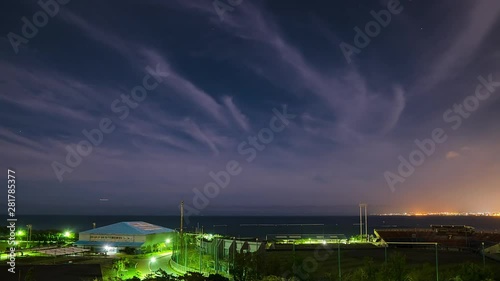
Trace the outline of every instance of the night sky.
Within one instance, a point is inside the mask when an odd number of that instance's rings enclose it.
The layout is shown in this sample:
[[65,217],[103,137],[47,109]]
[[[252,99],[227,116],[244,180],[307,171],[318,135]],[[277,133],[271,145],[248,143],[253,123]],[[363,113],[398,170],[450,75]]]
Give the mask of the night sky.
[[[369,212],[414,211],[500,211],[500,2],[495,0],[475,1],[321,1],[189,1],[185,0],[169,1],[50,1],[49,16],[36,1],[5,1],[0,4],[1,31],[0,48],[0,138],[1,180],[6,182],[7,167],[16,169],[18,214],[177,214],[180,200],[200,215],[356,214],[358,202],[369,203]],[[207,195],[204,187],[214,181],[209,172],[226,171],[228,165],[238,172],[225,187]],[[376,24],[367,32],[365,28],[376,14],[385,26]],[[69,165],[66,157],[78,149],[86,156],[71,157]],[[259,136],[265,140],[252,147],[251,140]],[[85,132],[95,132],[92,145]],[[37,21],[36,33],[28,27]]]

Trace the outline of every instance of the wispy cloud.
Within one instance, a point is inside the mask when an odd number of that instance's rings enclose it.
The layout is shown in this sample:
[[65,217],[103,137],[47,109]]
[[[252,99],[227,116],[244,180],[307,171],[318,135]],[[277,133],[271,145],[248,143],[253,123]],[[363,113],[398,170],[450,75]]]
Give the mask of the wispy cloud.
[[144,71],[145,65],[155,66],[159,65],[163,70],[169,73],[168,81],[165,83],[166,89],[171,89],[174,93],[167,91],[167,94],[176,94],[179,98],[183,98],[189,100],[194,104],[198,106],[206,112],[216,120],[222,123],[227,123],[221,112],[221,106],[209,95],[173,69],[167,59],[156,51],[143,45],[139,42],[135,42],[121,38],[115,35],[110,31],[100,29],[90,23],[82,18],[72,13],[69,13],[63,17],[68,23],[73,24],[82,30],[91,38],[105,45],[114,50],[118,51],[124,58],[128,60],[136,67],[138,71]]
[[[411,92],[418,95],[426,92],[430,90],[439,83],[447,79],[457,76],[463,68],[467,66],[475,57],[480,49],[481,45],[490,33],[498,20],[500,13],[500,2],[493,0],[482,1],[466,2],[467,10],[463,29],[459,29],[453,33],[448,31],[450,26],[447,26],[447,32],[440,32],[440,36],[447,40],[441,40],[447,44],[444,48],[440,46],[436,47],[433,45],[429,46],[433,51],[431,55],[432,58],[425,60],[432,63],[425,63],[425,74],[415,83],[416,87]],[[451,21],[452,26],[456,26],[456,20]],[[436,48],[442,48],[441,50]]]
[[225,96],[224,98],[223,96],[223,101],[230,113],[237,123],[243,130],[248,131],[250,130],[250,126],[248,122],[248,118],[244,115],[241,112],[236,106],[233,101],[232,97]]
[[[333,134],[331,137],[339,140],[346,141],[352,140],[352,136],[366,134],[360,124],[364,122],[378,122],[379,132],[384,133],[395,127],[404,108],[405,99],[400,89],[395,92],[395,102],[390,102],[389,95],[376,95],[367,87],[366,82],[360,73],[352,69],[343,69],[344,75],[335,75],[339,70],[333,68],[329,70],[320,69],[308,62],[297,48],[287,41],[276,23],[272,20],[272,16],[264,12],[253,3],[248,2],[238,10],[238,15],[229,17],[222,22],[214,20],[209,6],[195,5],[188,3],[181,4],[187,9],[193,9],[206,15],[209,20],[220,29],[233,36],[258,44],[260,51],[265,54],[267,62],[265,66],[243,61],[251,69],[268,80],[285,88],[292,93],[303,92],[314,95],[318,100],[314,106],[322,105],[325,112],[332,111],[328,118],[334,117],[338,120],[332,124],[336,129],[326,128],[324,129]],[[375,110],[381,111],[384,116],[375,120],[370,116],[363,113]]]

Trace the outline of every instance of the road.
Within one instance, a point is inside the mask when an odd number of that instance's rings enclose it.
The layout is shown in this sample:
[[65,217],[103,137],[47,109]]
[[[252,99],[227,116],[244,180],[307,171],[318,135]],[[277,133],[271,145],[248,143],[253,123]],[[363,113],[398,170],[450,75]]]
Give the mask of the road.
[[175,271],[170,265],[170,260],[172,255],[173,254],[169,253],[167,254],[155,256],[156,261],[155,262],[151,262],[151,258],[147,258],[139,260],[137,264],[137,269],[143,273],[147,273],[161,269],[165,271],[167,273],[175,276],[179,275],[179,272]]

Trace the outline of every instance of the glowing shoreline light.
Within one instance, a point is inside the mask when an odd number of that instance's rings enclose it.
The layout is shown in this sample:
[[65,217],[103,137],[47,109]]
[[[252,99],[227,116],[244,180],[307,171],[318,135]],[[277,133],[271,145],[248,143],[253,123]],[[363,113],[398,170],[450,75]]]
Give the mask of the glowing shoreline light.
[[500,212],[495,212],[493,213],[489,212],[480,212],[476,213],[472,212],[428,212],[430,213],[423,212],[419,212],[415,213],[411,212],[406,212],[402,213],[392,213],[376,214],[374,215],[381,216],[483,216],[500,217]]

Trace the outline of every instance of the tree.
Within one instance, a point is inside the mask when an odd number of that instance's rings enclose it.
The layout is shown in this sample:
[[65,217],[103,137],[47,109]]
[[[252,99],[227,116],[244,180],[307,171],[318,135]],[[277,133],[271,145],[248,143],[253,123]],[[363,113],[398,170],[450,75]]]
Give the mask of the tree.
[[406,263],[406,257],[400,253],[396,253],[389,258],[388,264],[383,267],[383,269],[379,272],[381,275],[379,280],[396,281],[410,281],[409,274],[409,270]]
[[124,271],[125,269],[129,264],[130,263],[128,259],[126,258],[122,258],[115,260],[113,263],[112,269],[116,271],[116,275],[117,277],[120,271]]
[[349,280],[364,281],[370,281],[377,280],[377,275],[379,271],[378,268],[374,262],[373,259],[365,259],[364,265],[365,263],[366,265],[360,268],[358,268],[354,271],[349,274],[349,276],[345,279]]
[[269,275],[264,277],[260,280],[265,281],[282,281],[282,278],[274,275]]
[[466,263],[461,265],[460,265],[459,269],[458,269],[456,277],[454,278],[455,280],[466,281],[484,281],[489,279],[493,279],[493,277],[492,273],[482,267],[472,263]]
[[205,281],[205,277],[200,273],[196,272],[189,272],[184,275],[180,277],[179,276],[179,281]]
[[125,247],[123,251],[124,253],[128,255],[132,255],[135,254],[135,249],[130,247]]
[[229,281],[229,279],[219,274],[211,274],[205,279],[208,281]]
[[234,263],[234,267],[232,264],[230,267],[230,273],[232,274],[235,281],[247,281],[260,280],[263,267],[263,260],[261,256],[257,253],[236,253]]

